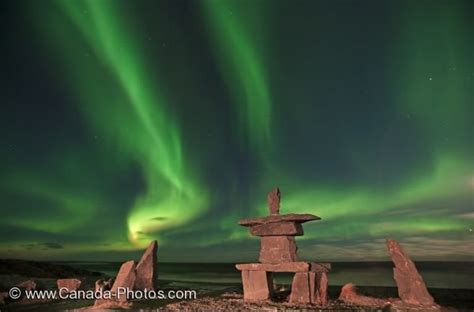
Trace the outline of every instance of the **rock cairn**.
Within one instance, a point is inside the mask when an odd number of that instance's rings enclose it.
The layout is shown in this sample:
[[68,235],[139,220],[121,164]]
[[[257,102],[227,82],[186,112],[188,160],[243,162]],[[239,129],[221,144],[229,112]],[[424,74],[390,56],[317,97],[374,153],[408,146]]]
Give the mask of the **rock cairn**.
[[297,256],[297,248],[295,237],[304,235],[302,223],[321,219],[313,214],[279,214],[281,193],[277,187],[267,195],[270,216],[241,220],[239,224],[250,228],[250,235],[261,237],[261,242],[259,258],[259,263],[237,264],[236,268],[241,272],[245,300],[264,300],[271,299],[273,294],[273,272],[288,272],[295,273],[291,286],[290,303],[327,305],[327,299],[328,273],[331,267],[329,263],[321,263],[298,261]]

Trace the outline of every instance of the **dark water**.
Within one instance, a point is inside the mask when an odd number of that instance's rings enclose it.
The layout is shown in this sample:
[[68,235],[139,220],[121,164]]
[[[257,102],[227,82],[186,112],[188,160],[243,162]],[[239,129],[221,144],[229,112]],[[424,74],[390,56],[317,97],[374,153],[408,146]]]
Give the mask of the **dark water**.
[[[234,264],[222,263],[159,263],[158,273],[160,281],[171,281],[175,283],[184,282],[188,283],[192,282],[215,284],[240,284],[240,272],[236,270]],[[332,264],[332,270],[329,276],[329,285],[338,286],[351,282],[361,286],[395,286],[391,262],[341,262]],[[474,262],[417,262],[416,264],[428,287],[433,288],[462,289],[474,289]],[[121,263],[109,262],[69,262],[70,265],[115,276]],[[290,284],[291,275],[283,273],[276,273],[275,278],[278,284]]]

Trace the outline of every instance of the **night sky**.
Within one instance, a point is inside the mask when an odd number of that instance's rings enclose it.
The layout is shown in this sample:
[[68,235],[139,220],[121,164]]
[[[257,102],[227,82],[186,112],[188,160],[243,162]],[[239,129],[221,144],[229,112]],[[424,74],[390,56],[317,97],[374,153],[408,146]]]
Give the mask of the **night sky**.
[[305,224],[305,236],[297,238],[301,258],[316,260],[388,260],[384,238],[395,237],[416,260],[473,260],[474,250],[474,1],[439,0],[427,1],[359,1],[341,0],[299,1],[249,0],[227,1],[2,1],[0,5],[1,49],[0,257],[57,260],[119,260],[133,257],[153,239],[158,239],[160,261],[248,261],[257,259],[259,242],[237,223],[240,219],[267,215],[266,194],[277,185],[282,191],[281,213],[313,213],[323,220]]

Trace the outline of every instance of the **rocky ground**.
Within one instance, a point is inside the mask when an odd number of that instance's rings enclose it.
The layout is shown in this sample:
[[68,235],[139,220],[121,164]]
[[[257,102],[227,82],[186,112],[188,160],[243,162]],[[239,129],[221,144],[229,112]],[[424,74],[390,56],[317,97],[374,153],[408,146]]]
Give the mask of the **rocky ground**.
[[[243,302],[241,284],[198,283],[196,282],[190,283],[159,280],[159,289],[188,289],[197,291],[197,299],[185,301],[155,300],[134,301],[129,310],[134,311],[289,311],[401,311],[419,312],[430,311],[425,308],[407,306],[396,300],[397,294],[397,289],[393,287],[357,287],[358,293],[362,296],[369,296],[378,300],[370,300],[371,305],[365,306],[345,303],[337,299],[341,291],[341,286],[330,286],[328,292],[330,300],[329,305],[322,307],[312,305],[304,306],[297,306],[284,302],[289,293],[288,286],[281,286],[274,301],[256,302]],[[92,287],[96,279],[105,278],[103,274],[79,269],[60,264],[14,260],[0,260],[0,292],[5,292],[11,287],[29,280],[34,281],[39,289],[57,289],[56,280],[60,278],[68,278],[75,277],[86,281],[87,287]],[[79,300],[29,301],[21,300],[4,304],[0,303],[0,311],[84,311],[84,307],[90,307],[95,303],[91,300]],[[474,290],[436,289],[429,289],[436,302],[442,306],[444,311],[474,311]]]
[[286,302],[265,301],[255,302],[245,302],[241,294],[237,293],[227,293],[217,298],[207,297],[191,301],[184,301],[169,304],[162,308],[162,311],[176,312],[179,311],[217,311],[221,312],[228,311],[298,311],[378,311],[389,311],[383,306],[362,307],[354,305],[349,305],[336,300],[331,300],[328,305],[321,307],[313,305],[293,305]]

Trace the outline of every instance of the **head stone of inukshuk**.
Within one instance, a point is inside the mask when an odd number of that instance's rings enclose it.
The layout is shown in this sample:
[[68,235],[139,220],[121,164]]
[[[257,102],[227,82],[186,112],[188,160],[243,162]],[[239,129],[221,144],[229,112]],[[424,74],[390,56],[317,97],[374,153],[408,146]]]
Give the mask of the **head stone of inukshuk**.
[[279,213],[281,194],[279,188],[275,188],[268,194],[267,198],[269,211],[270,211],[270,215],[279,215]]

